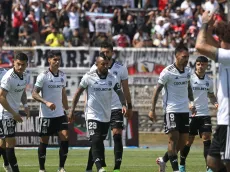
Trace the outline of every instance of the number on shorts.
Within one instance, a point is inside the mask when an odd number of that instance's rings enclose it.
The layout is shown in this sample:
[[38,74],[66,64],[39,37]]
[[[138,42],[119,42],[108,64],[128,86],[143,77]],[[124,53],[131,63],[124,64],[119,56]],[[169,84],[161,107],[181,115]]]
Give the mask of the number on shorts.
[[14,127],[15,126],[14,121],[13,119],[8,119],[6,122],[7,127]]
[[88,124],[88,128],[89,130],[93,129],[97,129],[97,123],[95,122],[89,122]]
[[169,113],[170,121],[174,121],[175,119],[175,117],[173,113],[171,113],[170,115]]
[[43,126],[44,127],[48,127],[50,124],[50,119],[43,119],[42,127]]

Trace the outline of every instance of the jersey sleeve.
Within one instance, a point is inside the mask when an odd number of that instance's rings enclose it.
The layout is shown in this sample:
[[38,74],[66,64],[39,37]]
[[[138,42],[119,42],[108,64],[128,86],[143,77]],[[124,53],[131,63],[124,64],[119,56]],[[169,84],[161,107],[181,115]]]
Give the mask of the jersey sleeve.
[[41,88],[43,87],[45,78],[45,74],[41,73],[43,74],[39,74],[36,80],[35,86]]
[[122,70],[123,69],[120,77],[122,81],[123,80],[127,80],[128,78],[128,71],[126,66],[123,66]]
[[114,88],[114,92],[115,91],[121,90],[121,85],[119,83],[117,78],[115,78],[115,84],[113,90]]
[[87,88],[88,86],[88,74],[85,74],[81,80],[80,84],[78,85],[83,88]]
[[12,79],[9,77],[4,77],[4,75],[1,81],[1,88],[7,91],[10,91],[12,82]]
[[216,62],[218,62],[224,65],[229,65],[230,63],[230,50],[225,49],[221,48],[220,47],[217,51],[216,60]]
[[96,65],[95,64],[90,68],[90,72],[91,72],[97,69]]
[[211,78],[209,83],[210,85],[208,92],[209,93],[213,93],[214,92],[213,89],[213,80]]
[[65,74],[64,73],[64,78],[63,76],[64,82],[64,86],[67,87],[67,78]]
[[165,85],[168,81],[168,74],[167,70],[163,70],[160,74],[158,81],[158,83],[159,83],[163,85]]

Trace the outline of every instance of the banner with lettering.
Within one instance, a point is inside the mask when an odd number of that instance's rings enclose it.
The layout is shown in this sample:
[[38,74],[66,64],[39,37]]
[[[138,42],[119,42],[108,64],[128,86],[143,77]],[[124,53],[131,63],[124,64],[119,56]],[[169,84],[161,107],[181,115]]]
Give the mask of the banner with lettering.
[[[17,123],[16,128],[16,146],[21,147],[21,146],[25,147],[34,147],[39,145],[40,143],[40,139],[38,135],[39,127],[39,111],[37,110],[31,110],[30,115],[31,113],[31,117],[27,120],[25,113],[22,112],[24,111],[19,111],[22,116],[23,122],[21,123]],[[86,127],[84,112],[82,111],[79,111],[75,112],[76,119],[75,117],[75,122],[69,125],[69,146],[90,146],[90,144]],[[123,132],[123,141],[124,145],[129,146],[139,146],[138,139],[138,112],[135,111],[132,120],[130,120],[124,125],[126,126]],[[56,147],[54,146],[59,146],[59,139],[57,134],[54,135],[49,138],[49,146]],[[105,146],[112,146],[112,135],[110,130],[108,136],[104,142]]]

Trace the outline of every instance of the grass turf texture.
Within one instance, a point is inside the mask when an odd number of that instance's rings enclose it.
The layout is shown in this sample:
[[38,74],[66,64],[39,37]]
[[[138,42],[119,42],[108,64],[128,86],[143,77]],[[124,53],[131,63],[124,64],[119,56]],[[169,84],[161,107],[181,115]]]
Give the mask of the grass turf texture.
[[[136,148],[138,149],[124,149],[123,160],[121,170],[121,172],[158,172],[158,166],[155,161],[158,156],[162,156],[165,151],[162,149],[158,150],[154,149],[142,149]],[[20,172],[38,172],[39,170],[37,154],[37,150],[25,150],[17,149],[15,150],[18,161]],[[67,172],[85,172],[86,163],[87,163],[88,149],[81,150],[83,149],[70,149],[69,152],[65,168]],[[200,148],[192,148],[189,155],[187,159],[187,172],[205,172],[205,162],[203,156],[203,150]],[[58,168],[59,160],[59,151],[60,150],[56,149],[47,150],[46,167],[46,172],[56,172]],[[112,149],[108,149],[110,150],[106,150],[106,154],[107,172],[113,172],[113,164],[114,158]],[[166,172],[171,172],[172,170],[170,162],[168,162],[167,165]],[[2,167],[3,161],[1,157],[0,161],[1,165],[0,166],[0,172],[4,172]],[[96,172],[95,165],[93,171]]]

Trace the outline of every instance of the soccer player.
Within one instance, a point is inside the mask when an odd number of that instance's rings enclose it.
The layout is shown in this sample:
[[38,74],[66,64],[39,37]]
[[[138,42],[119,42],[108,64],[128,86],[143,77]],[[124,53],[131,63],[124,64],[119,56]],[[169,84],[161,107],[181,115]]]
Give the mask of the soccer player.
[[[213,80],[207,75],[205,73],[208,66],[208,59],[204,56],[198,56],[196,60],[196,68],[195,73],[191,75],[190,83],[193,91],[194,101],[197,112],[195,116],[191,116],[190,119],[190,125],[189,138],[186,144],[183,149],[180,153],[180,159],[181,159],[179,168],[181,172],[185,172],[185,161],[188,154],[190,150],[190,148],[195,138],[195,136],[199,134],[203,141],[204,149],[203,153],[205,160],[206,160],[209,148],[210,148],[211,142],[212,125],[211,124],[211,116],[209,115],[208,98],[209,98],[211,103],[216,107],[217,110],[218,106],[218,103],[213,91]],[[207,169],[208,172],[211,170]]]
[[124,115],[126,112],[126,103],[125,98],[121,90],[119,82],[115,76],[108,72],[109,64],[109,59],[104,53],[100,53],[99,57],[97,57],[96,62],[97,69],[92,71],[85,74],[82,79],[75,95],[72,102],[72,106],[69,117],[72,117],[76,106],[79,100],[81,94],[86,88],[87,92],[87,99],[86,110],[85,110],[87,126],[92,146],[92,152],[93,160],[96,165],[98,171],[101,172],[107,171],[103,167],[105,159],[104,150],[104,146],[103,142],[107,135],[109,127],[111,115],[111,106],[113,89],[116,92],[122,105],[122,109],[121,111]]
[[[123,122],[123,115],[125,115],[129,120],[132,116],[132,105],[130,93],[128,83],[128,74],[127,67],[123,66],[120,62],[116,62],[112,57],[113,53],[113,47],[110,43],[105,42],[100,45],[102,46],[101,47],[100,52],[103,52],[109,59],[109,72],[116,76],[116,77],[121,85],[127,102],[128,107],[127,114],[122,114],[122,106],[119,99],[118,95],[113,91],[112,96],[112,100],[110,125],[113,133],[114,147],[114,153],[115,159],[114,168],[114,172],[119,172],[122,160],[123,150],[122,138]],[[93,164],[91,148],[90,149],[88,159],[88,163],[86,168],[86,172],[91,172]],[[91,67],[90,71],[96,70],[97,66],[95,64]],[[107,166],[103,163],[103,167]]]
[[211,33],[210,35],[209,28],[213,28],[214,19],[214,15],[209,13],[208,11],[205,11],[202,16],[202,26],[199,32],[196,43],[196,48],[198,52],[219,63],[219,81],[217,97],[219,105],[217,115],[217,127],[208,153],[207,160],[207,164],[213,171],[224,172],[230,172],[230,143],[229,139],[230,131],[230,112],[229,114],[230,108],[229,103],[230,91],[230,56],[230,25],[228,24],[222,25],[218,24],[216,28],[217,30],[222,29],[219,31],[220,43],[220,49],[218,44],[213,38]]
[[149,117],[151,121],[156,121],[156,116],[155,109],[159,94],[163,88],[163,107],[165,114],[164,119],[165,131],[168,135],[168,150],[165,155],[165,158],[159,157],[157,160],[161,172],[165,170],[165,164],[169,159],[171,163],[172,168],[174,172],[179,172],[177,152],[183,148],[188,138],[189,128],[189,114],[188,97],[192,106],[192,113],[195,114],[195,109],[193,95],[191,87],[189,83],[190,77],[190,69],[187,65],[189,57],[189,53],[187,48],[183,44],[179,44],[175,51],[175,55],[176,59],[175,63],[166,67],[160,74],[159,80],[155,90],[154,90],[152,102],[152,108],[149,113]]
[[[33,98],[38,101],[41,102],[40,107],[40,120],[39,118],[40,125],[40,129],[39,133],[40,139],[40,144],[38,150],[38,158],[39,160],[40,172],[45,172],[46,149],[48,145],[49,137],[54,134],[58,134],[61,141],[60,143],[59,156],[59,167],[58,172],[65,172],[64,168],[65,162],[67,158],[68,152],[68,121],[67,117],[64,112],[64,110],[68,110],[68,102],[65,88],[66,86],[66,77],[65,73],[59,70],[60,65],[61,61],[61,51],[50,51],[48,54],[49,69],[43,72],[38,75],[32,95]],[[40,91],[42,92],[42,96],[39,95]]]
[[[6,156],[5,145],[5,141],[4,130],[2,124],[2,120],[0,120],[0,156],[2,156],[4,161],[3,166],[3,167],[6,172],[10,172],[12,171]],[[7,70],[3,69],[5,68],[0,68],[0,82],[2,78],[5,74]]]
[[[15,56],[14,63],[14,67],[6,72],[1,81],[0,96],[0,118],[2,119],[2,123],[3,127],[6,145],[6,155],[13,172],[19,172],[19,168],[18,166],[14,148],[16,143],[15,136],[15,130],[16,122],[21,122],[23,121],[19,113],[20,103],[21,101],[26,107],[27,102],[27,98],[25,90],[27,82],[27,78],[25,70],[26,70],[28,59],[27,55],[23,53],[19,53]],[[25,112],[27,115],[28,118],[29,116],[29,110],[27,107]]]

